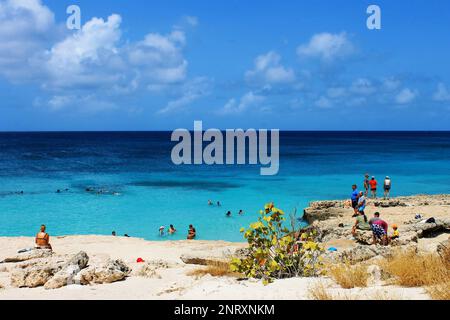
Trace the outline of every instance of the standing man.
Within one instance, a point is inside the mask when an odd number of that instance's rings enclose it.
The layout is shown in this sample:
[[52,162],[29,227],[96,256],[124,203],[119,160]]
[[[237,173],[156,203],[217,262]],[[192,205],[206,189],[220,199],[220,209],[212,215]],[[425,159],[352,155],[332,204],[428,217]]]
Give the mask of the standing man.
[[363,194],[367,197],[368,196],[369,186],[369,174],[367,173],[365,174],[364,185],[365,193]]
[[351,197],[352,207],[354,211],[354,215],[358,214],[357,213],[357,209],[358,203],[359,193],[357,189],[357,185],[355,184],[353,185],[352,186],[352,190]]
[[384,198],[385,200],[390,198],[391,181],[390,177],[388,176],[387,175],[384,181]]
[[374,176],[372,176],[371,180],[369,182],[370,187],[371,191],[371,198],[376,199],[377,195],[376,196],[377,188],[377,181],[376,181]]

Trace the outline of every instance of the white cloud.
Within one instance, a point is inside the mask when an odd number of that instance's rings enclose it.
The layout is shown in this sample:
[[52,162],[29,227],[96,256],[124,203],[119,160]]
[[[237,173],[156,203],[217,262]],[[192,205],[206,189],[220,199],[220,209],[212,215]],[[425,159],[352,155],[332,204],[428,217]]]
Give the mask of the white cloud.
[[259,56],[255,59],[254,64],[254,69],[246,72],[245,77],[247,81],[252,84],[263,85],[269,85],[290,83],[295,81],[295,75],[293,70],[285,67],[281,65],[281,57],[275,52],[271,51],[267,53]]
[[118,74],[110,71],[116,66],[121,64],[117,45],[121,35],[120,27],[121,19],[119,15],[114,14],[108,17],[106,21],[100,18],[94,18],[89,21],[78,31],[55,44],[50,50],[46,52],[45,63],[49,77],[45,85],[46,87],[55,88],[91,87],[105,85],[112,85],[116,83],[119,78]]
[[317,100],[315,101],[314,105],[320,108],[331,108],[333,105],[332,101],[326,97],[322,96]]
[[186,43],[186,38],[184,32],[179,30],[173,30],[169,35],[164,35],[153,33],[148,34],[145,39],[130,47],[128,51],[128,56],[130,63],[136,70],[140,77],[148,82],[152,85],[159,84],[169,84],[183,81],[186,77],[188,63],[183,56],[183,48]]
[[433,95],[433,100],[440,102],[443,102],[450,101],[450,91],[443,83],[439,83],[436,91]]
[[47,43],[54,35],[56,27],[53,13],[39,0],[9,0],[5,1],[0,1],[0,76],[3,76],[12,81],[18,81],[31,79],[36,71],[30,68],[30,60],[45,49]]
[[196,26],[197,26],[199,22],[198,23],[198,18],[194,16],[185,16],[185,19],[188,24],[195,27]]
[[346,32],[342,32],[338,34],[326,33],[321,33],[313,35],[309,42],[309,43],[301,45],[297,48],[297,54],[302,57],[316,57],[321,59],[326,62],[330,62],[337,58],[341,58],[349,55],[354,52],[354,47],[347,37]]
[[160,114],[165,114],[174,111],[178,110],[181,108],[189,105],[195,101],[208,95],[211,93],[212,85],[212,81],[205,77],[198,77],[184,84],[181,88],[181,92],[179,97],[173,100],[169,101],[167,105],[162,109],[157,112]]
[[[179,102],[169,102],[171,108],[196,99],[198,93],[189,92],[186,88],[188,62],[185,58],[183,51],[187,41],[185,33],[181,27],[174,26],[172,31],[167,34],[153,32],[149,33],[140,41],[125,41],[121,39],[121,15],[113,14],[106,19],[95,17],[85,23],[80,30],[72,31],[66,30],[63,25],[55,25],[53,12],[38,0],[0,0],[0,75],[13,82],[25,81],[40,84],[48,98],[39,98],[41,105],[44,101],[51,110],[59,110],[72,105],[73,97],[90,96],[90,101],[106,101],[105,107],[119,95],[129,94],[137,90],[143,89],[150,93],[164,92],[174,94],[183,91]],[[186,15],[183,19],[185,27],[198,25],[198,18]]]
[[388,91],[392,91],[396,90],[400,87],[401,83],[402,82],[393,77],[389,77],[384,79],[382,84],[383,88],[384,89]]
[[343,87],[332,87],[328,89],[327,90],[327,96],[331,98],[339,98],[343,97],[347,95],[347,89]]
[[221,110],[220,110],[219,114],[238,114],[243,112],[250,108],[258,105],[265,100],[265,97],[258,95],[251,91],[242,96],[239,101],[233,98],[229,100]]
[[353,82],[350,88],[350,91],[356,94],[364,95],[368,95],[373,94],[376,90],[375,86],[373,85],[371,81],[365,78],[359,78],[354,81]]
[[396,95],[395,100],[397,104],[407,104],[415,100],[418,95],[419,94],[415,91],[413,91],[408,88],[405,88],[402,90]]

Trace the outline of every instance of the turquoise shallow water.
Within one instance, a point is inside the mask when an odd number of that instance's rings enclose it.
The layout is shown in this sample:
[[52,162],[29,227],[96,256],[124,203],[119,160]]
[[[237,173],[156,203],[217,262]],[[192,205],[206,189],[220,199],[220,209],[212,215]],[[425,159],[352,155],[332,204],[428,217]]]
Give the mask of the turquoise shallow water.
[[[391,176],[393,183],[392,195],[405,195],[421,193],[450,193],[450,133],[394,132],[349,133],[345,132],[282,132],[280,139],[281,150],[279,175],[273,176],[259,176],[259,166],[176,166],[171,163],[170,152],[173,145],[167,132],[147,133],[0,133],[0,236],[33,236],[40,224],[45,223],[51,235],[80,234],[110,234],[113,229],[119,234],[126,234],[151,240],[184,239],[190,222],[196,227],[199,239],[215,239],[243,241],[239,229],[247,226],[257,218],[259,209],[267,202],[274,201],[279,208],[291,213],[296,207],[300,214],[310,201],[315,200],[349,197],[352,183],[361,184],[365,172],[375,175],[381,183],[385,175]],[[159,237],[158,226],[174,224],[178,231],[174,236]],[[221,207],[207,205],[207,199],[221,202]],[[85,191],[87,187],[103,191],[104,195]],[[236,215],[240,208],[246,212],[243,216]],[[224,217],[229,209],[233,214],[231,218]]]

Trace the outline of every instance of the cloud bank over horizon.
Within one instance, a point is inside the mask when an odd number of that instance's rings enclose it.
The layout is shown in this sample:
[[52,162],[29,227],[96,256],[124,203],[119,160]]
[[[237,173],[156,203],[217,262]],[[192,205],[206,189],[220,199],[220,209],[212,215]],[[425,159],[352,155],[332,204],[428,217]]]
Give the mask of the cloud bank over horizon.
[[[382,65],[386,48],[375,51],[361,40],[361,35],[342,28],[334,31],[317,29],[286,40],[245,50],[236,47],[234,54],[240,56],[239,62],[220,58],[226,52],[217,50],[217,58],[212,54],[214,47],[209,47],[210,40],[200,33],[209,31],[195,11],[178,15],[178,20],[161,27],[152,27],[151,21],[134,33],[123,14],[111,12],[106,16],[93,16],[82,21],[81,30],[68,30],[63,19],[42,0],[0,0],[0,77],[2,90],[24,90],[22,101],[32,107],[32,114],[43,114],[47,117],[56,119],[84,117],[100,114],[118,118],[110,123],[111,127],[126,115],[131,127],[144,125],[144,116],[157,127],[171,128],[196,117],[204,117],[217,126],[248,124],[252,119],[262,126],[276,120],[276,126],[292,129],[304,129],[300,122],[295,122],[295,116],[300,120],[307,119],[313,127],[334,129],[340,126],[338,122],[331,122],[331,118],[342,117],[342,129],[365,129],[364,120],[346,118],[364,112],[380,122],[385,116],[390,126],[406,112],[429,118],[430,124],[437,115],[450,112],[450,83],[442,76],[415,71],[413,67],[394,70]],[[8,115],[15,119],[19,117],[10,106]],[[7,104],[16,104],[11,93],[6,99]],[[202,51],[208,51],[208,59],[202,59]],[[210,28],[215,25],[207,19]],[[78,127],[75,119],[71,126]]]

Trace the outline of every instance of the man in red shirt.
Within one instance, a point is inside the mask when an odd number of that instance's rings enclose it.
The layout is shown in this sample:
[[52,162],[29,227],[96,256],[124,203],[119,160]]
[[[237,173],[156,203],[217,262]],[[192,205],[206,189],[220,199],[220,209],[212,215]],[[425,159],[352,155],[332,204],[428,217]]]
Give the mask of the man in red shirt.
[[371,198],[375,198],[376,200],[377,183],[377,181],[376,181],[374,176],[372,176],[371,180],[369,182],[370,187],[371,191]]

